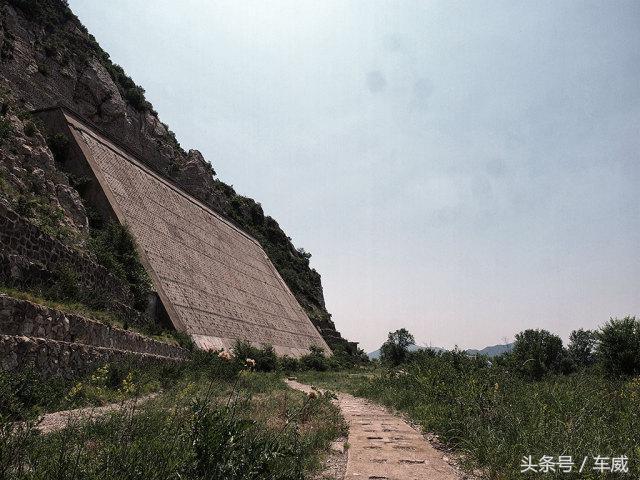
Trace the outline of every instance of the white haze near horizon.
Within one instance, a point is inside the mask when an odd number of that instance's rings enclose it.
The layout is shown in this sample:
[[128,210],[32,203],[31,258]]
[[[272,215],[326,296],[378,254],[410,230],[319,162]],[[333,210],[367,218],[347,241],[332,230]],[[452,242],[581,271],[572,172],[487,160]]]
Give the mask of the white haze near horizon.
[[455,2],[451,1],[268,1],[70,0],[70,6],[101,44],[147,92],[148,97],[184,147],[200,149],[224,181],[263,204],[265,212],[275,217],[294,242],[314,254],[311,263],[322,275],[326,303],[340,332],[369,351],[378,348],[390,330],[406,326],[421,344],[468,348],[497,344],[528,327],[549,329],[566,339],[571,329],[596,327],[612,316],[640,314],[640,1]]

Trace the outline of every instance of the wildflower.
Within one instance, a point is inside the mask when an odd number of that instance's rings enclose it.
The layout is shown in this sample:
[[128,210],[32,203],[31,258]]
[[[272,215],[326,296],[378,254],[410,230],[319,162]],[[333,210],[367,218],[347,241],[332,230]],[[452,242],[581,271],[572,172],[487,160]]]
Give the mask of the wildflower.
[[232,357],[231,353],[225,350],[221,350],[223,351],[219,352],[218,357],[224,361],[229,361],[233,358]]
[[255,368],[256,362],[255,360],[250,358],[246,358],[245,362],[245,366],[251,369]]

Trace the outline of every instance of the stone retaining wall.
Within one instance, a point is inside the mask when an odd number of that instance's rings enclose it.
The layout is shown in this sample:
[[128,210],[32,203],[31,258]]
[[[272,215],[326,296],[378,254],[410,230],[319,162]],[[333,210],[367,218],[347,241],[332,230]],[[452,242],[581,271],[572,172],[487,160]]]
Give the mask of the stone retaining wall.
[[0,334],[8,335],[44,338],[52,340],[128,351],[137,353],[157,355],[165,357],[178,358],[186,357],[187,351],[177,346],[155,340],[136,333],[91,320],[78,315],[64,313],[44,306],[0,294]]
[[10,285],[33,286],[49,281],[64,268],[71,269],[77,278],[79,289],[93,298],[102,300],[106,303],[119,307],[123,305],[131,305],[131,297],[128,288],[107,270],[76,250],[55,239],[30,222],[0,203],[0,254],[2,258],[0,262],[0,280]]
[[71,343],[48,339],[19,336],[0,335],[0,365],[3,370],[17,370],[29,366],[34,366],[41,374],[60,376],[67,378],[73,378],[91,371],[97,366],[109,362],[131,362],[145,365],[149,364],[181,361],[176,358],[150,354],[138,353],[122,350],[102,347],[98,347],[77,343]]

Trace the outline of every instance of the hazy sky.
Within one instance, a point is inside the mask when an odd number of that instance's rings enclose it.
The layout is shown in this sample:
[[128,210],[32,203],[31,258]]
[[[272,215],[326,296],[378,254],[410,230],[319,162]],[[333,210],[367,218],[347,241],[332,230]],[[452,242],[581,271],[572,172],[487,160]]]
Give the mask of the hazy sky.
[[327,306],[342,334],[369,351],[379,346],[390,330],[406,326],[421,344],[467,348],[499,343],[528,327],[547,328],[566,338],[573,328],[599,326],[611,317],[640,313],[640,1],[567,2],[341,1],[69,0],[71,7],[110,55],[144,88],[163,120],[174,130],[183,147],[200,149],[222,178],[240,193],[257,199],[299,246],[313,253],[312,264],[322,275]]

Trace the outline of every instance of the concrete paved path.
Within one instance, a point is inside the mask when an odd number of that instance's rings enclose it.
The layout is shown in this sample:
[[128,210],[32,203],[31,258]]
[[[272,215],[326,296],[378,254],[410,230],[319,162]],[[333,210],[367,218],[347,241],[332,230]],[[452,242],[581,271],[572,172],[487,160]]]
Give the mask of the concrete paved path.
[[[443,454],[430,445],[423,435],[398,416],[390,414],[386,409],[372,402],[346,394],[339,393],[337,403],[349,425],[349,444],[347,465],[344,480],[459,480],[460,476],[453,467],[443,460]],[[286,380],[289,386],[307,393],[311,391],[311,387],[292,380]]]

